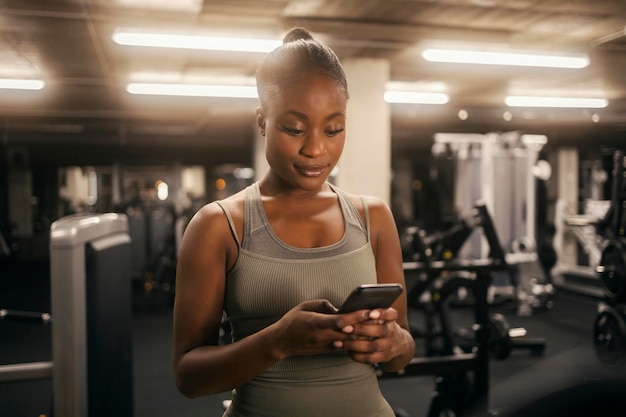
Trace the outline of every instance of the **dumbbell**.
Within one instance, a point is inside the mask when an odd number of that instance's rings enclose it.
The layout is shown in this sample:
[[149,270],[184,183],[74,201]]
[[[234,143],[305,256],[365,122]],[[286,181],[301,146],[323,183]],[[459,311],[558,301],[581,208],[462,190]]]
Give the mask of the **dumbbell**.
[[596,353],[601,363],[606,367],[612,369],[621,369],[626,368],[626,305],[622,304],[613,306],[604,305],[597,316],[594,324],[593,335],[594,345]]
[[540,356],[545,351],[545,341],[542,339],[526,337],[526,329],[522,328],[510,328],[504,316],[498,313],[491,314],[488,325],[489,327],[489,349],[495,359],[500,360],[508,358],[511,354],[513,349],[530,349],[532,356]]

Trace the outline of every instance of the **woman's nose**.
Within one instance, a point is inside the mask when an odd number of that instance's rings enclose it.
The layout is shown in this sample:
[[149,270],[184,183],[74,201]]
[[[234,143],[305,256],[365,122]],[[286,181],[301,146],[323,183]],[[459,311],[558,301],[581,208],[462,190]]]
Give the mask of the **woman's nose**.
[[313,158],[321,156],[326,153],[325,143],[323,135],[315,132],[310,132],[306,137],[303,143],[300,153]]

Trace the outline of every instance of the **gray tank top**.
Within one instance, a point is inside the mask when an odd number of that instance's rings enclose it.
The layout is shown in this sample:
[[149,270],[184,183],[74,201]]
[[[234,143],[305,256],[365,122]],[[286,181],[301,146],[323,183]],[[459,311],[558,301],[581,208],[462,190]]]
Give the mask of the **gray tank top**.
[[[375,260],[369,239],[369,214],[365,199],[362,199],[366,215],[365,225],[357,210],[343,191],[331,185],[332,190],[336,193],[344,219],[344,235],[337,243],[321,248],[295,248],[281,241],[273,232],[263,209],[258,183],[254,183],[245,190],[243,238],[240,242],[235,231],[234,223],[226,207],[219,202],[227,217],[239,249],[239,256],[232,270],[227,274],[224,309],[231,324],[233,340],[237,341],[268,326],[302,301],[325,298],[338,307],[352,289],[360,284],[377,282]],[[285,358],[252,380],[233,391],[232,402],[224,417],[315,417],[323,416],[360,417],[393,417],[394,413],[381,394],[373,366],[352,361],[345,353],[338,351],[334,354]]]

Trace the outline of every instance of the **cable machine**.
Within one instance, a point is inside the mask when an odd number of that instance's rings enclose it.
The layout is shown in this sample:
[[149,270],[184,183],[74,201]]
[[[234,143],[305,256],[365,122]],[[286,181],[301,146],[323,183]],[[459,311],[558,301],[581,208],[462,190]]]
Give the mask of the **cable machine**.
[[599,313],[596,318],[593,331],[594,347],[601,363],[607,367],[621,370],[626,369],[626,218],[626,190],[625,167],[626,161],[623,151],[616,151],[614,155],[612,192],[611,205],[606,216],[601,222],[605,227],[607,240],[603,248],[599,265],[595,268],[599,280],[604,286],[604,298],[599,304]]
[[[551,174],[550,164],[539,160],[539,153],[547,142],[547,136],[522,134],[514,131],[503,133],[473,134],[436,133],[433,154],[452,156],[455,162],[455,180],[454,201],[457,214],[470,212],[477,200],[483,201],[491,214],[508,263],[511,267],[506,273],[496,275],[491,291],[511,295],[520,301],[519,315],[530,315],[535,308],[551,308],[554,290],[549,276],[539,262],[536,231],[537,226],[536,189],[536,179],[547,180]],[[476,235],[469,238],[456,254],[460,259],[483,259],[488,256],[489,245]]]

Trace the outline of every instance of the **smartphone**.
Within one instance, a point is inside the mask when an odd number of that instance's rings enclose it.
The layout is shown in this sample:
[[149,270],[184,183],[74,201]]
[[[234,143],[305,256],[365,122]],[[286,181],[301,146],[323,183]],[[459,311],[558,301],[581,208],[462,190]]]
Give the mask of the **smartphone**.
[[395,283],[393,284],[363,284],[353,290],[340,307],[338,311],[339,314],[347,313],[363,309],[387,308],[390,307],[403,291],[403,286],[399,284]]

